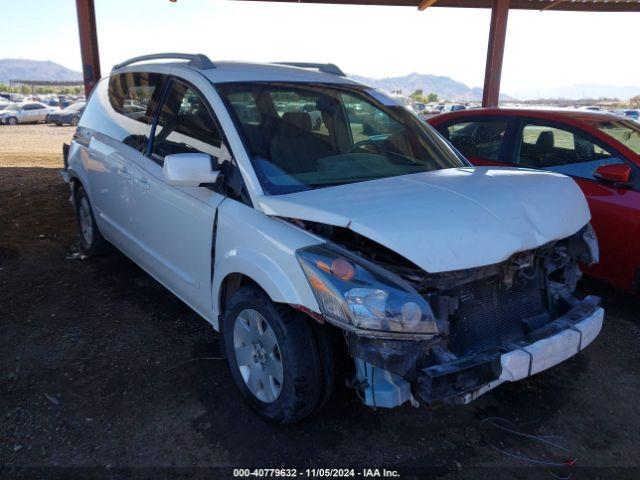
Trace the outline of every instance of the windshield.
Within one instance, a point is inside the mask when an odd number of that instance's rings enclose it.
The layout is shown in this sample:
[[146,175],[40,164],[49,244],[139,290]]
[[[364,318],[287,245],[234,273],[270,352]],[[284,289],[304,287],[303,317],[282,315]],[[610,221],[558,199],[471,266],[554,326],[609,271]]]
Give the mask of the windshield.
[[632,121],[622,120],[617,121],[607,121],[598,123],[598,129],[623,144],[637,154],[640,154],[640,125]]
[[20,104],[13,103],[9,103],[4,110],[7,111],[18,111],[20,108]]
[[312,84],[278,83],[233,83],[216,85],[236,124],[252,160],[254,168],[265,192],[274,195],[330,186],[468,165],[435,133],[406,110],[378,92],[362,87]]

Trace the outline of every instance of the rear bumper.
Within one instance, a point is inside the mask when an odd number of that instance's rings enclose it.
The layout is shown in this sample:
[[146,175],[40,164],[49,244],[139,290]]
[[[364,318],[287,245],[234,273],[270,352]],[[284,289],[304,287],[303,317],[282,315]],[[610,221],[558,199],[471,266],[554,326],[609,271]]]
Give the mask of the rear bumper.
[[418,379],[417,390],[421,398],[428,403],[438,402],[460,404],[469,403],[483,394],[505,382],[517,381],[543,371],[564,361],[581,351],[595,339],[601,330],[604,314],[598,298],[589,296],[577,304],[565,315],[526,336],[525,338],[502,347],[500,351],[474,355],[423,369]]

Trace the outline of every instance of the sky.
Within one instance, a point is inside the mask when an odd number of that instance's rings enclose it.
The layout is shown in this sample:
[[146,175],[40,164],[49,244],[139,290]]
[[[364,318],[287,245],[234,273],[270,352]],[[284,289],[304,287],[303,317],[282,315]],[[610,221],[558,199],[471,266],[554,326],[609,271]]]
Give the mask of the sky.
[[[377,78],[403,75],[414,72],[449,76],[470,86],[482,86],[491,11],[479,9],[429,8],[422,12],[410,7],[387,7],[248,2],[225,0],[125,0],[95,0],[102,70],[107,73],[112,65],[133,56],[149,53],[176,51],[205,53],[215,60],[332,62],[348,73]],[[515,93],[520,90],[581,84],[640,85],[640,63],[637,57],[639,13],[618,13],[510,11],[502,79],[502,92]],[[52,61],[81,71],[75,0],[19,0],[5,4],[0,58],[23,58]]]

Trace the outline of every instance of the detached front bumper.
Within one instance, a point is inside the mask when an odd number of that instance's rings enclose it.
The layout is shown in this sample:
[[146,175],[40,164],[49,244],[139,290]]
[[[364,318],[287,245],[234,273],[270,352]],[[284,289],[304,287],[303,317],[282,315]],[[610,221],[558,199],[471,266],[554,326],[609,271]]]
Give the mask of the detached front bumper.
[[497,352],[485,352],[469,357],[460,358],[447,363],[436,365],[423,369],[419,375],[416,389],[419,396],[427,403],[444,403],[465,404],[505,382],[517,381],[543,371],[564,361],[581,351],[595,339],[601,330],[604,314],[599,298],[590,296],[575,305],[569,312],[523,338],[504,346]]

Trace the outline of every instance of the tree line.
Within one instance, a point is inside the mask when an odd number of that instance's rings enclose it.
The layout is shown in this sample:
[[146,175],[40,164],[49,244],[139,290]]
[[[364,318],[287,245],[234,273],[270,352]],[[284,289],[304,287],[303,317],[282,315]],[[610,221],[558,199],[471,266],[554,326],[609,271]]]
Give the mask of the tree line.
[[29,94],[33,93],[38,94],[48,94],[71,95],[77,95],[83,92],[83,86],[37,86],[33,88],[29,85],[24,84],[10,88],[7,84],[0,82],[0,92],[9,92],[14,93]]

